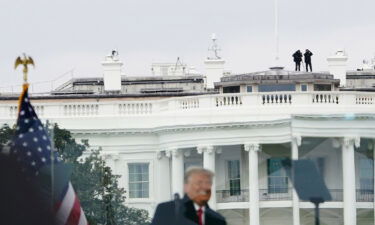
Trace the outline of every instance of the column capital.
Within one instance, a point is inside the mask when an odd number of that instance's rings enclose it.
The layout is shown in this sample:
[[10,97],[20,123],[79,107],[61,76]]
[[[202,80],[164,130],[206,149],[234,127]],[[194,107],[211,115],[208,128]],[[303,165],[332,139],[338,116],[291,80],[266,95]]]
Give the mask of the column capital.
[[257,152],[261,151],[261,147],[259,143],[245,143],[244,146],[244,150],[250,152],[248,151],[253,151]]
[[343,137],[341,140],[341,146],[345,147],[346,148],[350,147],[348,146],[353,146],[353,144],[356,148],[360,147],[360,137]]
[[202,153],[207,152],[209,154],[211,154],[215,152],[215,150],[214,146],[198,146],[197,149],[198,154],[204,154]]
[[174,157],[178,157],[180,154],[180,152],[178,148],[171,148],[166,150],[165,149],[165,153],[166,157],[171,158],[172,156]]
[[296,146],[301,146],[302,141],[302,137],[299,135],[293,135],[292,138],[292,142],[296,143],[298,145]]
[[105,153],[107,154],[103,154],[103,158],[106,160],[110,160],[112,159],[114,161],[118,161],[119,159],[119,154],[117,153]]
[[162,159],[163,155],[167,154],[162,151],[157,151],[156,153],[157,159],[160,159],[158,160]]

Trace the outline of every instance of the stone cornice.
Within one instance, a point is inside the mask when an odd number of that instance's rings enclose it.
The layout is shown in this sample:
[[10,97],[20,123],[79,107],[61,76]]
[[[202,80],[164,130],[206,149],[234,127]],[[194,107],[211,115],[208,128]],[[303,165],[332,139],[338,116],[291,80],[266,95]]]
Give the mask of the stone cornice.
[[169,126],[161,127],[146,129],[82,129],[78,130],[72,129],[71,132],[75,134],[97,134],[104,135],[102,134],[112,135],[116,134],[120,135],[125,134],[146,134],[144,133],[152,134],[156,134],[171,133],[189,131],[199,131],[220,129],[237,128],[249,128],[272,127],[281,127],[286,125],[290,125],[290,120],[286,119],[281,120],[271,121],[244,122],[228,123],[209,124],[191,125],[185,125]]
[[308,114],[302,115],[300,114],[292,115],[292,118],[302,120],[320,120],[318,121],[324,120],[328,120],[332,121],[333,120],[345,121],[352,120],[369,120],[369,119],[373,120],[375,119],[375,115],[373,114],[358,114],[352,113],[350,114],[344,114],[346,115],[340,114],[332,114],[320,115]]

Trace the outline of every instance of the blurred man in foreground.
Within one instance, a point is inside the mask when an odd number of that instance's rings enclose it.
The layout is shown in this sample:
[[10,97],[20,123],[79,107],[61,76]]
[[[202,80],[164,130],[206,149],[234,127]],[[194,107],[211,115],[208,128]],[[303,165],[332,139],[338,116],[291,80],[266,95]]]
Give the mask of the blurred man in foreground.
[[158,205],[151,225],[196,225],[194,224],[203,225],[226,225],[225,219],[218,213],[209,208],[208,204],[207,204],[211,196],[212,179],[214,175],[211,171],[201,168],[196,167],[192,168],[189,168],[186,173],[184,179],[184,189],[185,195],[181,201],[177,198],[173,201],[165,202]]

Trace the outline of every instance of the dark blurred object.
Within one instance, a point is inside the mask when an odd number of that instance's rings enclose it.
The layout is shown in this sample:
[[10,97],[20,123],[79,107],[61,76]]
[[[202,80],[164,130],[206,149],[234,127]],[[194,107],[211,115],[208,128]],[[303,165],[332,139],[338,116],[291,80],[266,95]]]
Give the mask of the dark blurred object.
[[319,204],[332,200],[329,190],[328,190],[322,177],[315,165],[313,161],[309,160],[292,160],[288,159],[282,161],[283,166],[286,170],[288,176],[292,182],[295,189],[298,195],[299,199],[312,202],[315,206],[315,224],[319,225]]
[[295,63],[295,71],[300,71],[300,67],[302,59],[303,56],[301,51],[299,50],[297,50],[292,56]]
[[48,202],[44,201],[40,198],[38,187],[32,180],[28,179],[22,168],[13,157],[4,154],[0,154],[0,179],[1,183],[0,188],[0,223],[5,225],[51,225],[55,224],[53,214],[50,209]]
[[310,72],[312,72],[312,67],[311,56],[314,54],[308,49],[307,48],[304,54],[304,56],[306,67],[306,72],[308,72],[308,68],[310,67]]
[[[151,224],[152,225],[198,225],[198,217],[195,210],[193,201],[189,199],[186,194],[183,199],[179,200],[181,204],[176,211],[176,202],[175,200],[159,204],[156,210],[155,215]],[[224,219],[217,213],[211,209],[207,206],[205,210],[205,225],[225,225],[226,223]],[[177,211],[179,213],[176,215],[173,213]]]

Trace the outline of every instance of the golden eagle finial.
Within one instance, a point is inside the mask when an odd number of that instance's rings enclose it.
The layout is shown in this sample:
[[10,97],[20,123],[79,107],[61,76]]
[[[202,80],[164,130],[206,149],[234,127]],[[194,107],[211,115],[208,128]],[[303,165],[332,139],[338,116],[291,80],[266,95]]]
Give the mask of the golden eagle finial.
[[23,72],[24,76],[23,78],[25,83],[27,83],[28,66],[30,64],[31,66],[32,64],[34,68],[35,66],[33,59],[29,56],[25,56],[27,55],[24,52],[23,54],[23,58],[22,60],[20,56],[16,58],[15,65],[15,70],[19,65],[23,65]]

